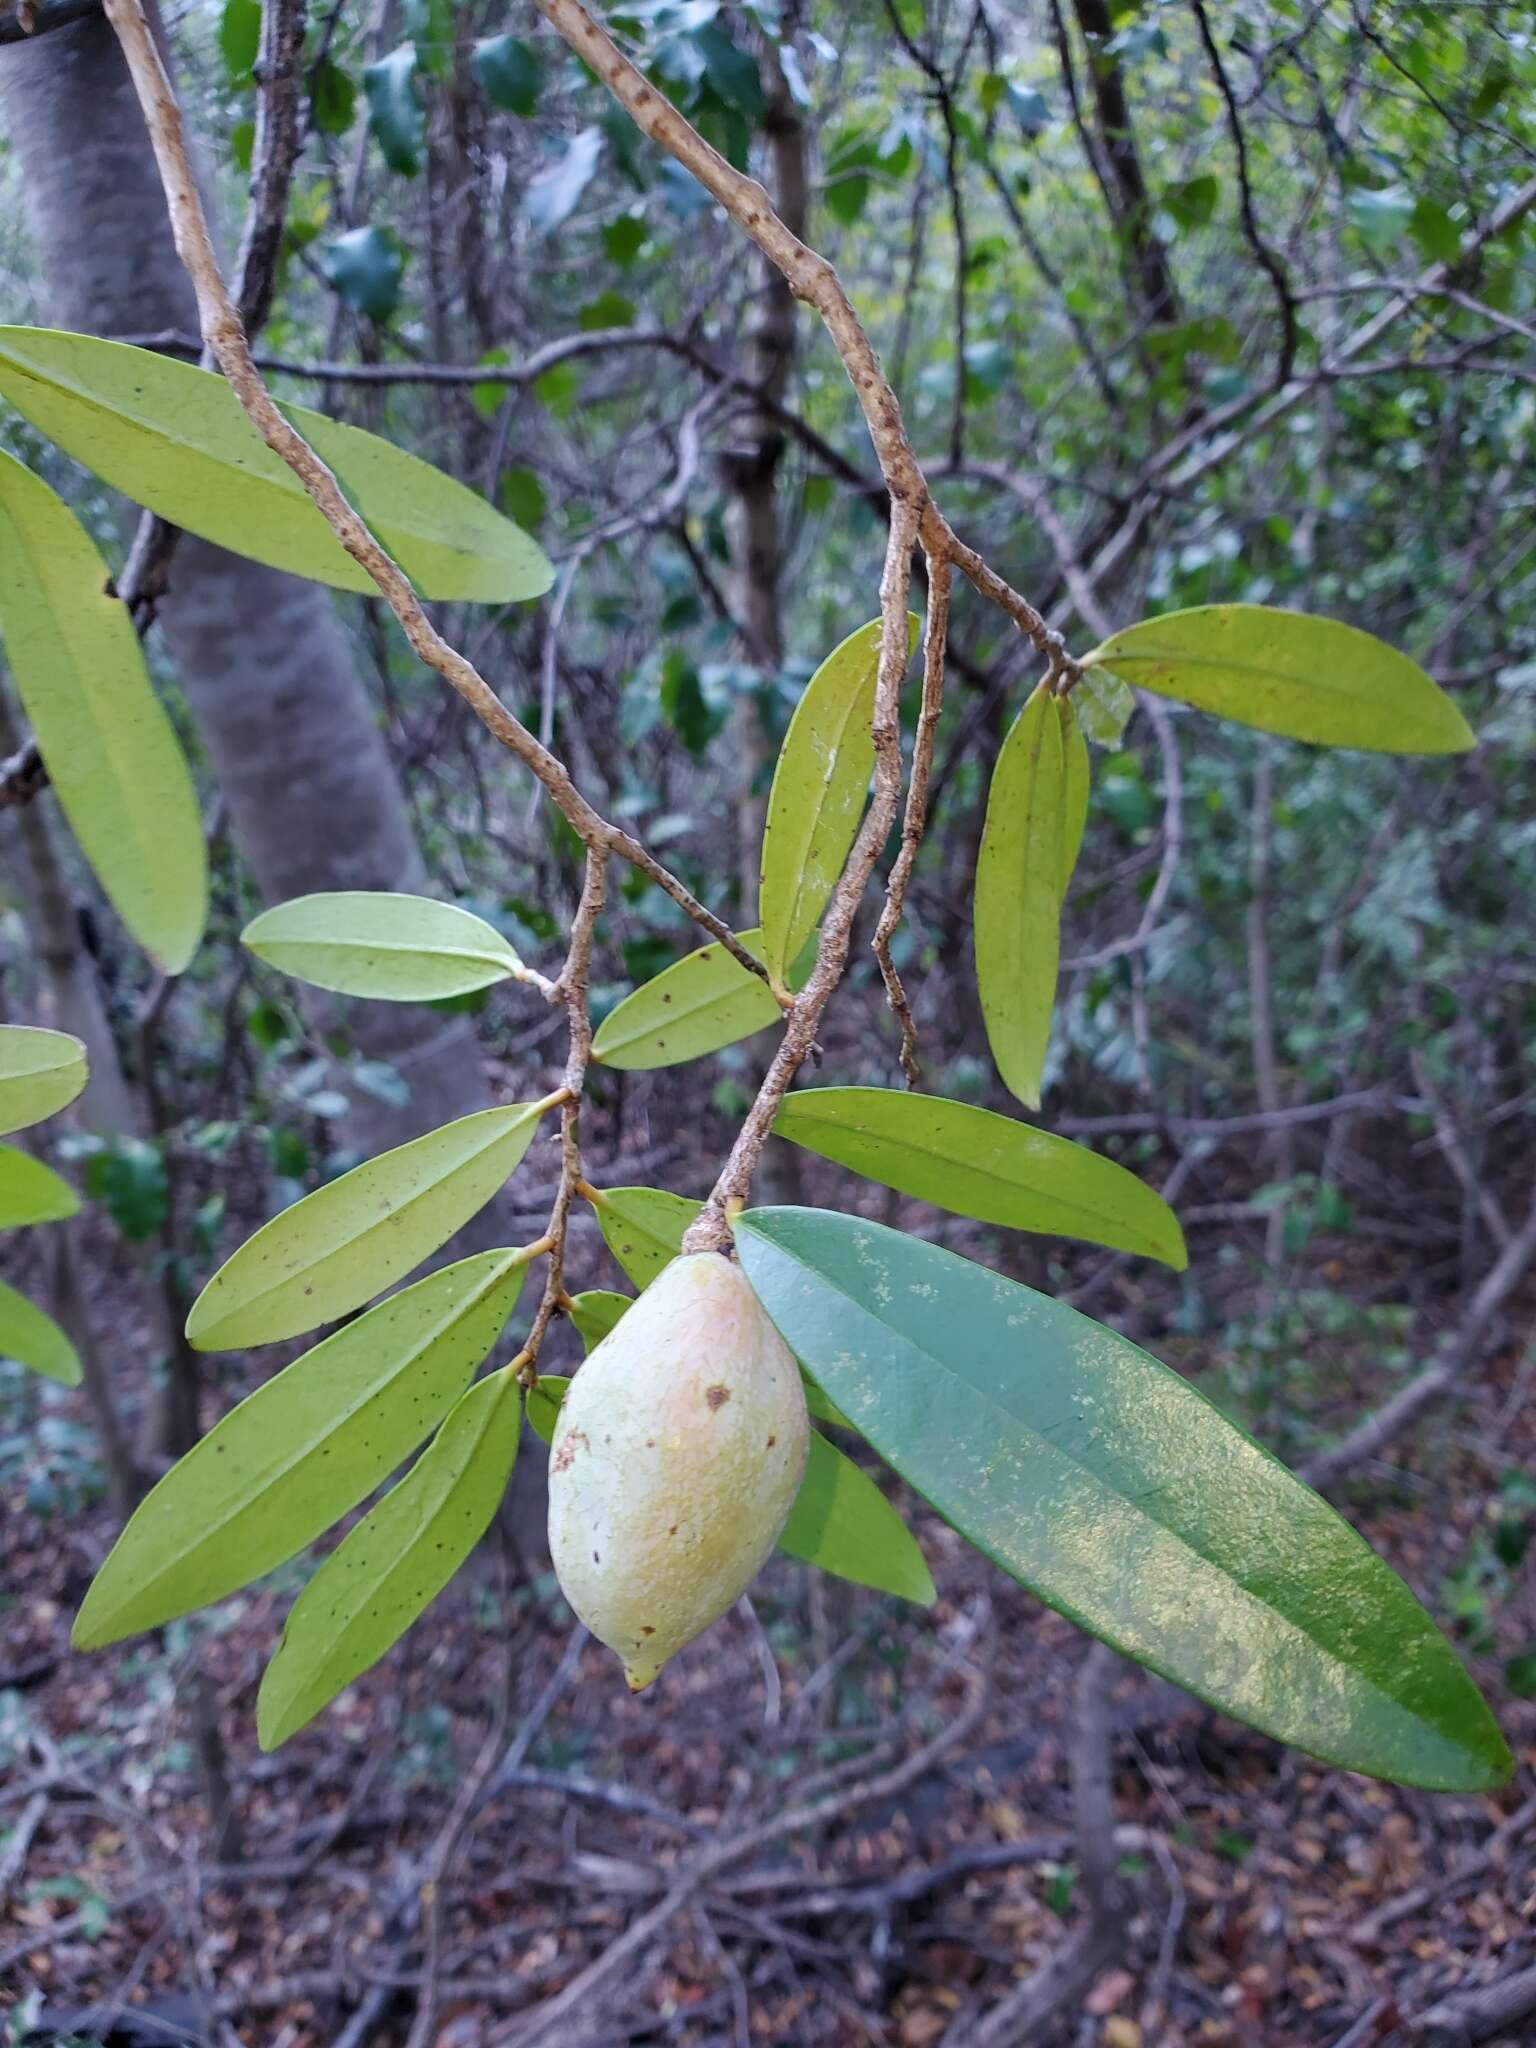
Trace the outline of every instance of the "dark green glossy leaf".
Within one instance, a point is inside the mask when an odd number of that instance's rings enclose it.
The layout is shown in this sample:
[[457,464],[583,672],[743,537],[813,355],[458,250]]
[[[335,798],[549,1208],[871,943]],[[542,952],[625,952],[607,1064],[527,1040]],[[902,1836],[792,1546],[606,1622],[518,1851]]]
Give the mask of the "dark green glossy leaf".
[[532,47],[514,35],[507,33],[482,39],[476,43],[472,62],[476,78],[494,104],[524,117],[534,116],[542,83],[542,66]]
[[390,169],[411,177],[418,171],[424,136],[424,117],[415,89],[416,49],[412,43],[404,43],[378,62],[364,68],[363,85],[368,108],[370,128]]
[[1106,1327],[942,1249],[850,1217],[803,1209],[763,1209],[738,1220],[736,1241],[744,1269],[781,1333],[896,1470],[1012,1576],[1095,1634],[1231,1714],[1332,1764],[1432,1789],[1488,1790],[1508,1777],[1510,1756],[1493,1719],[1447,1643],[1401,1581],[1341,1518],[1179,1376]]
[[527,1265],[523,1252],[489,1251],[443,1269],[375,1306],[266,1382],[230,1412],[158,1482],[130,1519],[86,1596],[72,1634],[75,1648],[97,1648],[222,1599],[298,1553],[375,1489],[430,1434],[464,1390],[515,1308]]
[[405,264],[405,253],[396,235],[370,224],[347,231],[324,245],[320,258],[327,281],[345,303],[375,322],[386,321],[398,307]]
[[1188,1260],[1177,1217],[1154,1191],[1121,1165],[1064,1138],[973,1105],[911,1092],[865,1087],[798,1089],[786,1097],[774,1125],[775,1133],[879,1183],[961,1215],[1009,1228],[1062,1235],[1156,1258],[1182,1271]]
[[450,1580],[486,1531],[510,1479],[518,1445],[521,1405],[516,1379],[504,1369],[477,1383],[458,1401],[412,1470],[350,1533],[322,1565],[289,1614],[280,1644],[264,1675],[256,1705],[260,1746],[270,1750],[291,1736],[391,1647]]
[[1401,753],[1439,754],[1466,751],[1475,738],[1458,708],[1415,662],[1369,634],[1335,620],[1258,605],[1232,604],[1195,607],[1147,620],[1113,635],[1083,659],[1085,666],[1105,666],[1128,683],[1245,725],[1318,745]]

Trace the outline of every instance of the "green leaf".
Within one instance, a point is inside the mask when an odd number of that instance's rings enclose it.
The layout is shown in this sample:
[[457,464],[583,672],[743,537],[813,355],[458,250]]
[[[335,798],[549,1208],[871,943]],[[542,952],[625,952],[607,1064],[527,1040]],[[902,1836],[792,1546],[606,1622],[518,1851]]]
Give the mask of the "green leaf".
[[102,1201],[119,1231],[131,1242],[144,1243],[162,1227],[168,1212],[169,1186],[164,1159],[159,1148],[131,1135],[116,1135],[89,1156],[86,1167],[86,1188],[91,1199]]
[[409,894],[367,891],[323,892],[291,900],[263,912],[246,926],[241,941],[264,962],[313,986],[347,995],[391,1001],[426,1001],[462,995],[519,975],[523,965],[509,942],[486,921],[457,906]]
[[346,304],[375,322],[385,322],[398,307],[406,255],[397,237],[389,231],[370,224],[350,230],[327,243],[320,254],[326,280]]
[[270,1750],[291,1736],[388,1650],[446,1585],[486,1531],[508,1484],[517,1451],[521,1407],[515,1378],[504,1369],[475,1384],[460,1399],[410,1473],[347,1536],[316,1573],[289,1614],[280,1645],[264,1674],[257,1702],[258,1736],[263,1749]]
[[0,1230],[66,1219],[78,1213],[81,1203],[75,1190],[47,1165],[15,1147],[0,1144]]
[[1136,707],[1133,694],[1127,683],[1100,667],[1085,673],[1076,686],[1071,699],[1084,737],[1099,746],[1111,749],[1119,748],[1126,727]]
[[1457,263],[1460,253],[1460,234],[1445,208],[1431,198],[1422,197],[1415,203],[1409,224],[1409,232],[1427,262]]
[[1084,658],[1084,665],[1106,665],[1132,684],[1250,727],[1315,744],[1398,753],[1444,754],[1467,750],[1475,738],[1458,708],[1412,660],[1366,633],[1337,621],[1253,604],[1198,606],[1139,623],[1115,634]]
[[83,1091],[88,1075],[85,1043],[71,1035],[38,1027],[0,1025],[0,1134],[7,1134],[38,1123],[62,1109]]
[[314,65],[308,73],[311,115],[314,126],[321,134],[343,135],[350,127],[355,115],[357,88],[351,76],[329,56]]
[[509,33],[479,40],[475,46],[472,62],[476,79],[494,104],[524,117],[534,116],[542,83],[542,67],[536,54],[526,42]]
[[[814,930],[854,842],[875,759],[872,725],[882,624],[878,619],[847,637],[823,662],[811,678],[791,720],[776,767],[768,802],[761,857],[760,902],[764,958],[774,983],[783,986],[788,965]],[[921,623],[909,614],[909,654]]]
[[492,1196],[523,1159],[548,1101],[476,1112],[374,1158],[283,1210],[243,1244],[205,1286],[188,1316],[187,1338],[199,1350],[233,1349],[279,1341],[345,1315],[401,1277],[453,1236]]
[[1377,190],[1356,190],[1349,195],[1346,206],[1349,221],[1372,250],[1379,254],[1389,254],[1401,240],[1413,219],[1415,204],[1412,194],[1399,185]]
[[9,455],[0,455],[0,626],[13,676],[56,794],[86,859],[129,930],[167,973],[184,970],[201,937],[207,909],[207,875],[200,807],[180,745],[148,678],[137,635],[112,587],[108,568],[79,521],[48,486]]
[[[620,1070],[655,1070],[703,1057],[780,1021],[781,1006],[765,981],[744,968],[718,943],[710,943],[678,960],[630,994],[607,1015],[593,1039],[593,1057]],[[755,928],[737,935],[742,945],[756,958],[763,957],[762,932]],[[806,959],[790,985],[800,988],[812,962]]]
[[[257,561],[346,590],[374,595],[374,583],[343,549],[291,470],[256,435],[225,379],[214,373],[114,341],[36,328],[0,327],[0,393],[61,448],[113,487],[178,526]],[[285,405],[282,411],[338,476],[369,526],[427,598],[498,602],[537,597],[552,584],[553,568],[535,542],[467,487],[376,436],[302,407]]]
[[568,1313],[587,1354],[608,1334],[631,1304],[631,1297],[611,1290],[587,1290],[574,1297]]
[[0,1356],[12,1358],[23,1366],[65,1386],[79,1385],[82,1370],[74,1347],[66,1332],[48,1315],[7,1284],[0,1281]]
[[526,1271],[526,1253],[496,1249],[449,1266],[380,1303],[278,1373],[232,1410],[159,1481],[134,1513],[98,1573],[76,1620],[72,1641],[81,1650],[100,1647],[220,1600],[296,1555],[373,1491],[428,1436],[462,1394],[516,1306]]
[[794,1557],[854,1583],[889,1593],[925,1606],[936,1598],[931,1574],[914,1537],[873,1479],[824,1437],[812,1431],[806,1474],[778,1544],[780,1549]]
[[1187,1382],[1107,1327],[946,1251],[852,1217],[795,1208],[749,1212],[736,1226],[740,1260],[771,1318],[885,1459],[1006,1572],[1093,1633],[1239,1719],[1335,1765],[1430,1789],[1485,1790],[1503,1782],[1512,1766],[1503,1738],[1455,1655],[1405,1586],[1335,1511],[1235,1427]]
[[975,878],[974,941],[978,989],[991,1052],[1005,1084],[1027,1107],[1038,1107],[1057,979],[1064,833],[1065,773],[1061,728],[1050,694],[1042,684],[1029,699],[1003,744],[993,776]]
[[529,1392],[527,1398],[527,1415],[530,1426],[546,1445],[551,1444],[560,1408],[571,1381],[569,1376],[541,1374],[536,1384]]
[[1061,895],[1065,897],[1078,861],[1086,825],[1090,791],[1090,769],[1086,740],[1070,699],[1057,697],[1055,702],[1061,729],[1063,756],[1063,831]]
[[753,123],[762,118],[765,104],[757,59],[734,43],[728,33],[714,22],[693,30],[690,40],[703,58],[704,74],[719,97]]
[[579,203],[602,155],[603,130],[590,125],[565,141],[560,157],[547,165],[530,182],[524,194],[524,207],[532,226],[548,234],[564,224]]
[[370,125],[388,168],[410,177],[418,172],[424,136],[424,116],[413,85],[417,53],[412,43],[404,43],[378,62],[365,67],[362,78]]
[[259,50],[262,12],[260,0],[224,0],[218,34],[219,45],[230,85],[239,88],[250,84]]
[[1152,1189],[1121,1165],[1061,1137],[964,1102],[874,1087],[828,1087],[797,1090],[787,1096],[774,1123],[774,1133],[879,1183],[963,1216],[1008,1228],[1066,1236],[1162,1260],[1179,1271],[1188,1264],[1182,1233],[1175,1214]]
[[660,1190],[643,1187],[587,1191],[606,1244],[628,1278],[638,1289],[646,1287],[680,1250],[683,1235],[704,1206],[700,1202]]

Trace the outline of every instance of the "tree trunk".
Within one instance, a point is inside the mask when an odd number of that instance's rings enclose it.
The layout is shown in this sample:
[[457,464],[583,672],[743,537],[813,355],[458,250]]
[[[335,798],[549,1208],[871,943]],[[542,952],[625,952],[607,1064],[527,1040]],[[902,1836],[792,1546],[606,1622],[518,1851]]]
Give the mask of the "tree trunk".
[[[425,889],[425,874],[400,787],[332,599],[324,590],[188,538],[178,548],[161,617],[165,643],[229,810],[234,836],[268,902],[320,889]],[[98,15],[0,50],[0,116],[17,151],[52,317],[66,327],[107,334],[196,328],[194,299],[173,247],[160,186],[139,109],[112,30]],[[354,1091],[348,1133],[361,1150],[375,1152],[487,1103],[473,1032],[465,1021],[411,1005],[348,1005],[346,1028],[359,1052],[395,1067],[412,1092],[403,1107]],[[332,1031],[340,1008],[323,998],[305,998],[315,1024]]]

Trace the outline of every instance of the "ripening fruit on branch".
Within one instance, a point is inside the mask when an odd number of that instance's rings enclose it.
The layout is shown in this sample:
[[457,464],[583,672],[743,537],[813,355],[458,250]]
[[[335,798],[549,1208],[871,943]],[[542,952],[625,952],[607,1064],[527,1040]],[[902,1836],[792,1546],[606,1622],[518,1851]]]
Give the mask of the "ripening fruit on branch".
[[556,1572],[568,1601],[594,1634],[621,1657],[632,1690],[649,1685],[669,1658],[733,1605],[758,1572],[777,1541],[803,1478],[809,1439],[807,1410],[798,1367],[737,1264],[714,1252],[676,1257],[593,1352],[568,1389],[553,1438],[549,1486],[549,1539]]

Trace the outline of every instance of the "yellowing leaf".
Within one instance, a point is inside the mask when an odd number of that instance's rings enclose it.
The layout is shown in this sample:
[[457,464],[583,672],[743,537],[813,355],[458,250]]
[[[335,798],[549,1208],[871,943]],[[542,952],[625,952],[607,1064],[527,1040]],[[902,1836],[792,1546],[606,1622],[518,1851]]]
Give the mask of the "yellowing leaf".
[[1400,753],[1444,754],[1463,751],[1475,744],[1473,732],[1454,703],[1415,662],[1371,635],[1331,619],[1253,604],[1200,606],[1144,621],[1111,636],[1084,659],[1085,665],[1108,668],[1129,683],[1239,723],[1313,744]]
[[[350,591],[374,593],[374,583],[343,549],[289,467],[260,440],[222,376],[141,349],[80,334],[22,327],[0,328],[0,393],[71,456],[130,498],[187,530],[255,560]],[[375,534],[426,597],[497,602],[537,597],[550,587],[554,571],[538,545],[473,491],[385,440],[302,407],[283,406],[285,414],[335,473]]]
[[779,1541],[779,1548],[794,1557],[850,1581],[927,1606],[936,1597],[932,1577],[914,1536],[876,1483],[860,1467],[818,1433],[813,1431],[805,1476]]
[[[878,619],[846,638],[813,674],[791,720],[775,771],[766,814],[761,860],[760,899],[764,958],[774,982],[783,986],[789,964],[814,929],[855,839],[875,759],[872,725],[882,624]],[[910,615],[908,649],[915,645],[920,621]]]
[[679,1251],[684,1233],[703,1207],[700,1202],[665,1191],[641,1187],[591,1191],[590,1197],[606,1244],[632,1284],[641,1289],[648,1285]]
[[82,1376],[79,1359],[70,1338],[52,1318],[7,1284],[0,1282],[0,1356],[12,1358],[29,1369],[68,1387],[78,1385]]
[[1117,1162],[1047,1131],[963,1102],[904,1091],[867,1087],[821,1087],[794,1091],[786,1097],[774,1124],[776,1134],[879,1183],[961,1215],[1015,1229],[1057,1234],[1157,1258],[1181,1271],[1188,1263],[1182,1233],[1175,1214],[1151,1188]]
[[354,1528],[321,1567],[292,1608],[278,1649],[264,1674],[257,1702],[258,1738],[266,1750],[286,1740],[391,1647],[454,1575],[489,1526],[512,1471],[518,1445],[521,1405],[515,1379],[504,1369],[477,1383],[460,1399],[410,1473]]
[[159,1481],[134,1513],[92,1583],[71,1637],[76,1648],[97,1648],[222,1599],[295,1555],[375,1489],[429,1434],[464,1390],[515,1308],[525,1274],[526,1254],[496,1249],[451,1265],[376,1305],[266,1382],[231,1411]]
[[[690,952],[631,993],[608,1014],[594,1036],[593,1057],[620,1070],[655,1070],[699,1058],[776,1023],[782,1014],[780,1004],[764,980],[745,969],[717,942]],[[762,932],[755,928],[737,935],[745,949],[762,958]]]
[[974,940],[978,987],[990,1048],[1004,1083],[1029,1107],[1039,1107],[1041,1079],[1057,982],[1066,790],[1061,726],[1051,694],[1042,686],[1031,696],[1003,744],[992,780],[975,881]]
[[248,923],[241,941],[263,961],[314,986],[347,995],[394,1001],[424,1001],[468,993],[520,974],[522,964],[512,946],[487,922],[460,907],[404,893],[354,891],[313,894],[276,905]]
[[199,803],[175,732],[149,681],[136,633],[121,602],[111,593],[108,568],[85,529],[51,489],[11,456],[0,454],[0,628],[15,682],[55,792],[83,853],[130,932],[165,971],[179,974],[196,951],[207,913],[206,857]]
[[231,1349],[280,1341],[346,1314],[388,1286],[441,1246],[488,1201],[524,1157],[547,1101],[476,1112],[374,1158],[282,1211],[243,1244],[205,1286],[188,1316],[187,1337],[198,1350]]
[[83,1092],[89,1074],[84,1043],[71,1035],[38,1027],[0,1025],[0,1133],[8,1133],[31,1126],[56,1113]]
[[75,1190],[47,1165],[15,1147],[0,1144],[0,1229],[67,1219],[77,1213],[81,1204]]
[[1063,792],[1063,832],[1061,894],[1065,897],[1078,861],[1086,824],[1090,792],[1090,771],[1087,743],[1070,698],[1055,698],[1055,703],[1061,726],[1064,783]]

